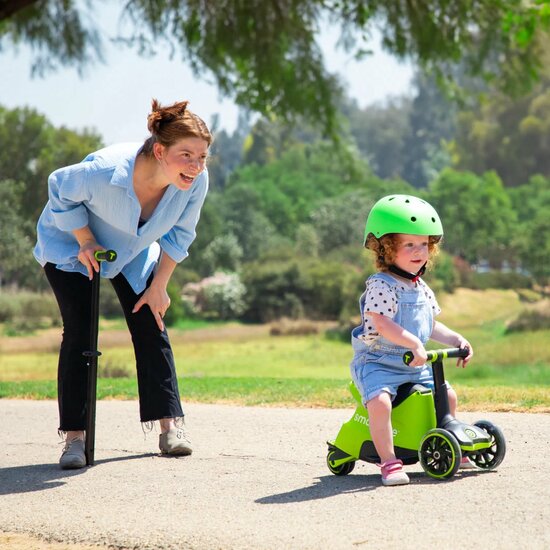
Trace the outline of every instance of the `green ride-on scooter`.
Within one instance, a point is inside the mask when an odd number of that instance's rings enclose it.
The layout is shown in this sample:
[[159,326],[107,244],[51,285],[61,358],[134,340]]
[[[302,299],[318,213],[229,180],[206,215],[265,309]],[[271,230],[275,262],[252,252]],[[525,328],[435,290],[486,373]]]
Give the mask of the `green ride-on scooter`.
[[[428,360],[433,365],[434,391],[419,384],[405,384],[400,386],[394,400],[391,419],[394,437],[395,455],[406,464],[413,464],[419,461],[423,469],[430,477],[441,480],[448,479],[455,475],[464,456],[480,470],[493,470],[503,461],[506,451],[506,442],[500,429],[489,421],[480,420],[471,425],[459,421],[450,414],[447,390],[443,369],[443,359],[450,358],[467,357],[468,349],[451,348],[428,352]],[[357,459],[372,463],[380,462],[370,434],[368,413],[354,384],[350,381],[350,390],[358,405],[351,419],[343,424],[335,440],[328,443],[327,465],[332,473],[340,476],[349,474],[353,470]],[[404,354],[404,363],[411,363],[413,356],[410,351]]]

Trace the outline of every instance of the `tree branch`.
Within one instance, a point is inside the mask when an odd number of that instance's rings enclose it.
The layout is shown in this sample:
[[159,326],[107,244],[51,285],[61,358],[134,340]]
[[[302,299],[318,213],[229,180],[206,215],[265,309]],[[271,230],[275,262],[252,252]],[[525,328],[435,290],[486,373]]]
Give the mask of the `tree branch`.
[[0,21],[4,20],[10,17],[20,11],[31,5],[39,2],[41,0],[4,0],[0,5]]

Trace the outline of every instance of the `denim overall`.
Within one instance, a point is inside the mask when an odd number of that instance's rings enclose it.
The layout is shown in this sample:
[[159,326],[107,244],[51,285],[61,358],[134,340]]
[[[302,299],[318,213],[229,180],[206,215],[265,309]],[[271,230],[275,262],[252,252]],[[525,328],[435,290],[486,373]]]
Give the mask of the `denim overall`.
[[[369,346],[358,337],[364,332],[364,322],[353,330],[351,336],[354,357],[350,365],[351,376],[365,403],[385,391],[394,398],[400,385],[408,382],[419,383],[433,388],[432,370],[426,365],[415,367],[407,366],[403,361],[403,355],[408,349],[397,345],[380,336]],[[388,283],[396,293],[397,301],[397,312],[392,321],[417,336],[425,346],[432,332],[434,319],[432,307],[421,287],[410,288],[407,284],[398,281],[388,273],[378,273],[373,276]],[[362,321],[363,320],[366,295],[366,290],[359,300]]]

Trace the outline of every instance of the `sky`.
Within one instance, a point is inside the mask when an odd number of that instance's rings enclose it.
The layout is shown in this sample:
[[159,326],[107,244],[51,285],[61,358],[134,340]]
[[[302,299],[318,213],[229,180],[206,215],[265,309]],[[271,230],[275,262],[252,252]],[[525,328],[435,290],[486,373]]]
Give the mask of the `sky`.
[[[237,125],[238,108],[230,99],[221,97],[214,83],[194,77],[190,69],[177,58],[170,60],[168,55],[161,52],[153,58],[141,58],[134,50],[121,46],[113,46],[105,39],[105,64],[95,64],[81,77],[74,68],[63,68],[44,77],[31,77],[31,49],[19,46],[18,51],[6,46],[0,56],[0,105],[10,109],[25,106],[33,108],[45,116],[56,127],[64,126],[79,131],[91,127],[102,136],[105,144],[126,141],[143,141],[148,135],[146,120],[153,96],[165,105],[185,99],[190,100],[190,108],[209,123],[213,114],[220,114],[219,126],[231,133]],[[413,68],[381,51],[377,44],[372,44],[373,54],[361,62],[354,61],[351,56],[336,48],[338,29],[325,27],[319,40],[328,70],[341,76],[349,96],[356,99],[360,107],[383,101],[389,97],[410,93]],[[112,7],[103,5],[95,19],[104,36],[112,35],[116,28],[119,12]]]

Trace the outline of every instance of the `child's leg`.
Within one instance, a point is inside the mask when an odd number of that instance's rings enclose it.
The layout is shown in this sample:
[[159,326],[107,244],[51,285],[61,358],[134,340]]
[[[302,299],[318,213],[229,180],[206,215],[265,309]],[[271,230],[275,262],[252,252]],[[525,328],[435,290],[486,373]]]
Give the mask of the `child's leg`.
[[455,391],[451,388],[448,388],[448,400],[449,404],[450,414],[454,417],[456,416],[457,404],[457,395]]
[[402,468],[402,461],[396,459],[393,442],[393,436],[391,422],[391,412],[392,408],[391,397],[387,392],[383,392],[366,403],[369,414],[369,426],[374,445],[380,458],[380,462],[382,477],[382,484],[388,486],[408,484],[409,478]]
[[391,412],[392,408],[391,401],[391,397],[387,392],[383,392],[366,403],[369,415],[369,426],[374,445],[380,458],[381,463],[385,463],[386,461],[395,459],[391,421]]
[[[448,398],[450,414],[454,417],[456,417],[457,403],[458,400],[456,392],[451,388],[448,388]],[[465,469],[471,469],[476,467],[467,457],[463,456],[461,461],[460,468]]]

